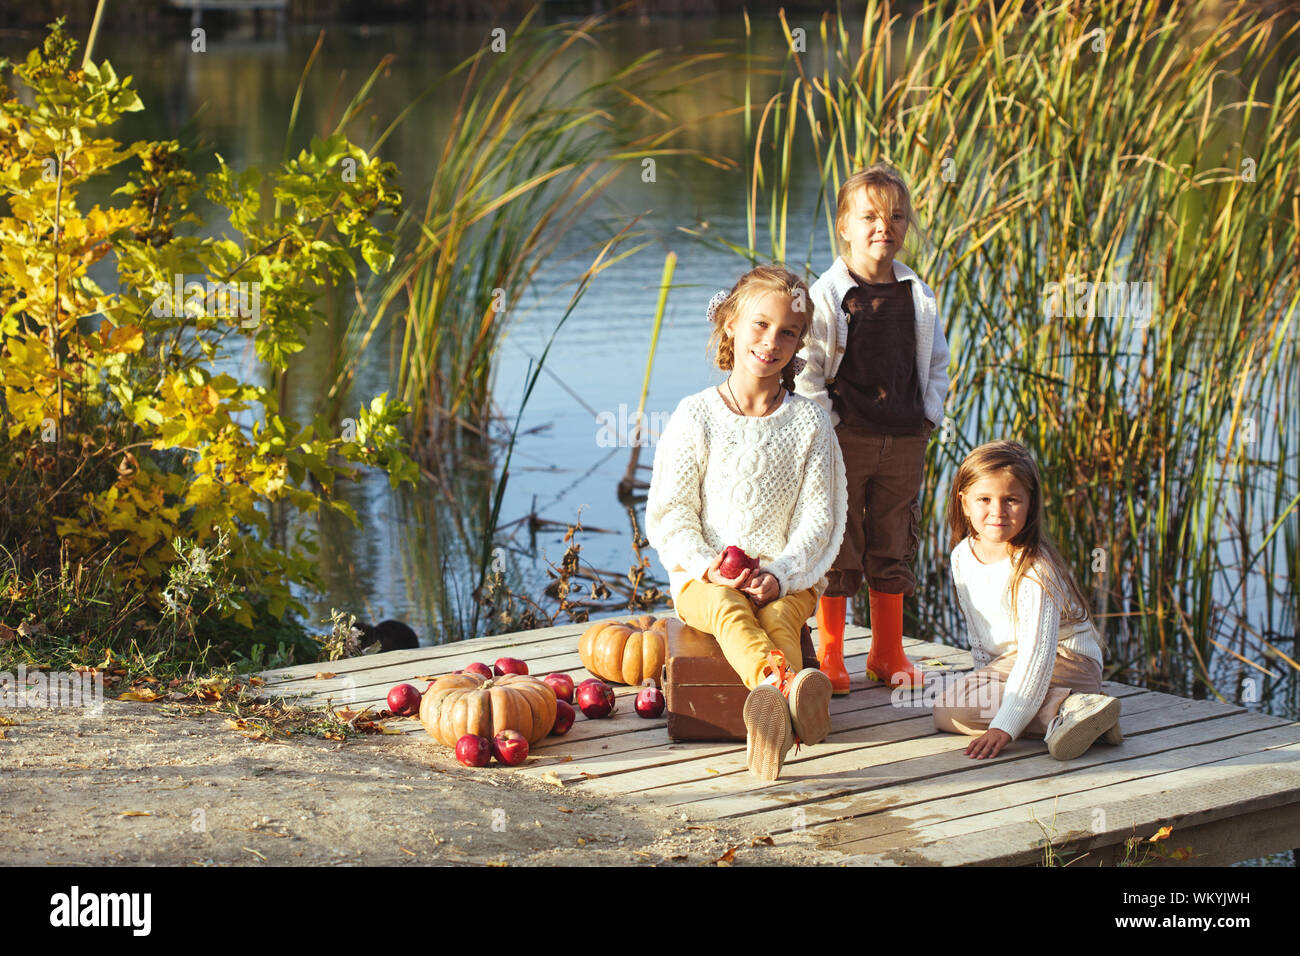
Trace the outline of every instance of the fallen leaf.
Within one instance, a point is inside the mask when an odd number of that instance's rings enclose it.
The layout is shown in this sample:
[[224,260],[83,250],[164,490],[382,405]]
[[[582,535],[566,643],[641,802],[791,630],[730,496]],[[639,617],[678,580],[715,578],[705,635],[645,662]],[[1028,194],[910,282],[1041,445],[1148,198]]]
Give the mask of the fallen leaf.
[[548,771],[540,778],[545,782],[562,788],[565,785],[563,780],[556,774],[554,772]]
[[484,865],[491,867],[508,867],[508,862],[504,861],[488,861]]
[[561,806],[556,808],[558,812],[567,813],[572,813],[575,811],[571,808]]
[[595,779],[600,777],[601,775],[597,773],[593,773],[582,771],[578,771],[582,776],[588,779]]
[[313,679],[321,680],[322,679],[329,679],[338,676],[333,672],[322,671],[322,672],[315,672]]
[[250,685],[259,686],[263,685],[267,682],[265,680],[259,677],[252,677],[249,681]]
[[1167,839],[1171,834],[1173,830],[1173,826],[1166,826],[1159,829],[1153,836],[1149,838],[1147,842],[1153,843]]
[[156,700],[165,695],[146,687],[135,690],[128,691],[118,696],[118,700],[146,702],[151,702]]
[[713,774],[715,775],[720,774],[720,771],[715,769],[706,767],[704,769],[706,773]]
[[688,859],[688,855],[684,854],[676,855],[669,858],[671,860],[684,860]]
[[16,726],[19,722],[12,718],[0,714],[0,726]]
[[120,815],[124,817],[138,817],[151,816],[153,813],[146,811],[123,811]]
[[774,846],[774,840],[769,836],[765,836],[761,837],[757,837],[752,840],[750,845],[751,847],[763,844],[769,846]]
[[1168,857],[1171,859],[1182,861],[1188,860],[1193,856],[1191,847],[1182,847],[1172,852]]
[[577,844],[580,846],[585,846],[587,841],[583,838],[579,837],[577,839]]
[[712,861],[719,865],[730,865],[734,858],[738,846],[731,846],[719,857]]

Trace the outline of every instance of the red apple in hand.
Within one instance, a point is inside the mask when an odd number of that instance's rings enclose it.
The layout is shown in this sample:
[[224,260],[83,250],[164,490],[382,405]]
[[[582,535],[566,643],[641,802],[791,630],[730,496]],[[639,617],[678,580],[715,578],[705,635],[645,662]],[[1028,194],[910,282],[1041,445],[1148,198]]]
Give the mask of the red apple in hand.
[[588,719],[609,717],[615,706],[615,694],[609,685],[597,680],[582,683],[576,691],[576,698],[579,707]]
[[509,765],[517,765],[526,760],[529,750],[527,739],[518,731],[507,730],[498,734],[493,738],[491,747],[493,756],[501,763]]
[[471,673],[476,674],[486,679],[491,679],[494,675],[492,669],[483,663],[475,662],[463,669],[462,673]]
[[576,712],[572,706],[562,699],[558,699],[556,718],[550,735],[560,736],[566,734],[572,726],[576,718]]
[[387,696],[388,709],[398,716],[413,716],[419,712],[422,696],[420,691],[411,684],[404,683],[391,688]]
[[573,680],[569,675],[561,673],[554,673],[546,676],[543,680],[554,692],[558,700],[572,704],[575,687]]
[[719,575],[727,579],[735,579],[746,570],[756,571],[760,568],[757,558],[752,558],[742,549],[733,545],[725,548],[723,552],[723,557],[718,570]]
[[465,766],[476,767],[486,766],[489,762],[493,753],[492,744],[487,738],[473,734],[465,734],[458,740],[455,750],[457,760]]
[[643,688],[636,696],[634,706],[639,716],[650,719],[659,717],[665,709],[665,698],[662,692],[657,687],[652,679],[647,679]]
[[495,676],[502,676],[506,674],[512,674],[529,675],[528,665],[523,661],[518,659],[502,657],[496,661],[493,668]]

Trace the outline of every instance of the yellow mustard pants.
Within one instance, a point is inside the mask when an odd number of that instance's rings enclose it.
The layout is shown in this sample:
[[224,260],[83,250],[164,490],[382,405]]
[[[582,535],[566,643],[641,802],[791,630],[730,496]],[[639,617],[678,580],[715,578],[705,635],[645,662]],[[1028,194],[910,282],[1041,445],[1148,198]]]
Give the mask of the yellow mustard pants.
[[684,585],[675,603],[676,614],[689,626],[714,636],[728,662],[750,690],[764,680],[768,653],[773,650],[781,650],[790,670],[797,673],[802,667],[801,628],[815,610],[818,599],[813,588],[793,593],[758,608],[739,590],[694,579]]

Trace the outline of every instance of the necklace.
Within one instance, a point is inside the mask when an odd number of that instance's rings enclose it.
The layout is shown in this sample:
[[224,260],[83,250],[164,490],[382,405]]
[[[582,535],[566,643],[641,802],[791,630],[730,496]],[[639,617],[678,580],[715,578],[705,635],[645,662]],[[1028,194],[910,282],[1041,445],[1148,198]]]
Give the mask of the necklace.
[[[738,414],[745,415],[734,395],[730,383],[730,375],[725,382],[728,392],[731,396],[732,403],[735,410]],[[766,417],[772,411],[775,406],[766,408],[760,415],[753,417]],[[778,382],[778,388],[776,394],[773,396],[773,400],[779,398],[779,394],[782,387]]]

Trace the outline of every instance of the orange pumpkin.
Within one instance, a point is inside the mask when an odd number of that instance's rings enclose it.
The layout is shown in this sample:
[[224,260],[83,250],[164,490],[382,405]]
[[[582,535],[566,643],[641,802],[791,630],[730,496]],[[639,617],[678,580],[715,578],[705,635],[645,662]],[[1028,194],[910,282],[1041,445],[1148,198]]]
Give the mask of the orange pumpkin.
[[441,677],[430,686],[423,695],[419,714],[421,723],[429,734],[448,747],[453,747],[464,734],[476,734],[490,739],[507,729],[519,732],[532,744],[546,736],[554,726],[557,708],[555,692],[541,680],[527,675],[509,674],[489,679],[473,673],[461,673]]
[[668,621],[648,615],[643,615],[627,622],[605,620],[591,625],[580,637],[579,650],[583,665],[598,678],[615,683],[638,685],[651,678],[659,682],[666,655],[666,632]]

